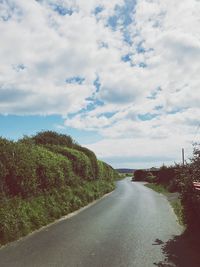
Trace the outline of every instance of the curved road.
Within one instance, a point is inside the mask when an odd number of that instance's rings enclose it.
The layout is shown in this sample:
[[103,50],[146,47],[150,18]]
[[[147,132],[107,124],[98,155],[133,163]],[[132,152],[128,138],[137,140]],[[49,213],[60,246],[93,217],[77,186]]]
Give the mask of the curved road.
[[117,183],[117,188],[113,193],[99,201],[89,208],[84,210],[77,215],[65,220],[59,222],[29,236],[17,242],[12,243],[6,247],[0,249],[0,266],[5,267],[89,267],[140,267],[163,266],[158,264],[164,261],[161,245],[173,237],[173,235],[181,235],[182,228],[177,224],[175,216],[168,202],[164,196],[153,191],[144,186],[142,183],[132,182],[128,178]]

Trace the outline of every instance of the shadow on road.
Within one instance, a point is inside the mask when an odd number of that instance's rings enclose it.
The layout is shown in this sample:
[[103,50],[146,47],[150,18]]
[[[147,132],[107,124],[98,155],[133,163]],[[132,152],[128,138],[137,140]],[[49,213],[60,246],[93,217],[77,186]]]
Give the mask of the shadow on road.
[[182,235],[178,236],[176,236],[172,239],[165,243],[157,238],[152,245],[160,245],[162,246],[162,250],[165,257],[165,260],[157,263],[155,261],[154,265],[160,267],[200,267],[200,235],[198,236],[188,231],[185,231]]

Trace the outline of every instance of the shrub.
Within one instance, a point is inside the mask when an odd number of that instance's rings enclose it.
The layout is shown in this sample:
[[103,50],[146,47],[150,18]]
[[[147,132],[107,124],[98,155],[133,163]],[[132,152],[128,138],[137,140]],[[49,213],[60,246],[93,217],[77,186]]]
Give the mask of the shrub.
[[184,166],[180,165],[176,165],[175,167],[176,173],[176,178],[171,180],[173,189],[177,189],[181,194],[181,203],[184,209],[183,213],[184,221],[188,228],[194,230],[195,230],[196,233],[199,232],[200,216],[200,191],[196,190],[193,185],[193,181],[200,181],[199,174],[200,176],[200,149],[198,145],[194,148],[193,155],[193,157],[191,158],[189,163],[185,164]]
[[4,177],[0,178],[5,189],[5,192],[13,196],[18,195],[22,195],[24,196],[30,194],[28,193],[34,194],[37,189],[37,179],[35,171],[36,166],[34,160],[33,155],[30,147],[23,144],[19,144],[11,142],[0,146],[0,153],[1,163],[4,167]]
[[72,164],[72,166],[74,173],[83,179],[88,180],[92,180],[93,178],[92,172],[93,174],[92,165],[90,159],[82,152],[77,150],[61,146],[48,146],[48,150],[49,149],[55,153],[61,154],[70,160]]
[[120,174],[109,165],[106,163],[102,161],[98,160],[98,178],[101,179],[108,181],[112,181],[117,179],[120,178]]
[[[72,147],[73,143],[73,139],[70,136],[62,134],[57,133],[53,131],[42,131],[44,132],[40,132],[31,138],[35,143],[35,144],[40,145],[48,145],[46,144],[53,145],[61,145],[65,146]],[[26,143],[29,138],[25,137],[24,140]],[[23,140],[24,139],[20,140],[23,141]]]
[[60,187],[66,184],[70,184],[74,176],[72,169],[71,162],[65,157],[61,155],[57,155],[50,151],[42,147],[29,145],[21,143],[15,143],[11,142],[3,145],[0,144],[0,162],[1,170],[0,177],[1,187],[1,191],[11,196],[21,195],[23,197],[28,197],[37,194],[39,190],[48,190],[53,187]]
[[86,148],[76,144],[75,145],[74,143],[73,148],[84,153],[90,160],[92,167],[92,172],[91,174],[93,179],[98,179],[98,164],[96,156],[92,151]]
[[83,206],[106,193],[110,192],[114,187],[114,180],[119,177],[118,173],[109,165],[101,161],[97,161],[95,154],[93,152],[74,143],[70,137],[51,132],[38,133],[35,137],[25,137],[21,140],[17,142],[9,141],[0,137],[0,236],[0,243],[5,243],[16,239],[70,212]]
[[157,179],[157,177],[150,172],[149,171],[146,175],[146,180],[145,178],[146,181],[151,183],[155,183]]
[[36,171],[39,182],[39,186],[41,190],[45,191],[55,187],[56,188],[62,187],[63,185],[67,184],[69,185],[74,176],[72,169],[72,163],[65,157],[59,154],[56,154],[42,147],[35,147],[34,150],[35,150],[36,158]]
[[197,228],[198,230],[198,226],[200,222],[200,195],[199,191],[195,190],[192,182],[193,182],[191,175],[191,165],[188,164],[188,165],[180,167],[179,170],[178,174],[179,182],[180,180],[179,186],[181,190],[181,202],[184,208],[184,218],[185,222],[189,228]]
[[137,181],[145,181],[146,179],[146,172],[143,170],[136,170],[134,173],[134,180]]
[[159,170],[158,175],[158,183],[160,183],[166,186],[169,185],[172,180],[175,180],[176,176],[176,171],[175,167],[167,167],[163,165]]

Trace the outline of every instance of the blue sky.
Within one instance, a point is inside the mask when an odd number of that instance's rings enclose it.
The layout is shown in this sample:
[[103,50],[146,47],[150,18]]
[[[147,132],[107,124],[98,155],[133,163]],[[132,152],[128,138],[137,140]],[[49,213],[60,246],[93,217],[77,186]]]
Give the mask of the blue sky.
[[181,160],[181,147],[186,148],[186,158],[192,154],[192,143],[199,140],[199,131],[195,132],[200,122],[200,80],[199,76],[200,66],[200,34],[195,30],[200,27],[199,23],[200,2],[195,0],[184,0],[180,2],[148,0],[100,0],[87,1],[77,0],[41,0],[35,1],[13,0],[1,0],[0,5],[0,30],[1,34],[0,57],[0,135],[7,138],[16,140],[24,135],[32,135],[42,130],[52,130],[71,135],[75,140],[91,149],[102,159],[116,167],[126,167],[135,168],[159,166],[164,163],[168,165]]
[[31,136],[36,134],[41,131],[49,130],[70,135],[79,143],[85,143],[89,144],[101,140],[101,136],[95,132],[75,129],[70,127],[61,127],[64,121],[62,117],[58,115],[43,116],[31,115],[22,116],[12,115],[0,115],[0,123],[1,127],[0,131],[0,135],[10,140],[17,140],[21,138],[25,135]]

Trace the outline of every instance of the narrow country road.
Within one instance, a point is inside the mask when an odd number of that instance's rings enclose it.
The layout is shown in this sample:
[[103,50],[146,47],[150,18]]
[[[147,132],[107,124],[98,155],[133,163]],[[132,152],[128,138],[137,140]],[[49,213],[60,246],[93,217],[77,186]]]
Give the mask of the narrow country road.
[[99,201],[89,208],[84,210],[77,215],[65,220],[61,221],[17,242],[12,243],[6,247],[0,249],[0,267],[77,267],[81,266],[88,267],[140,267],[163,266],[176,266],[174,265],[163,264],[165,257],[163,253],[162,244],[173,238],[173,235],[181,235],[182,228],[177,224],[176,219],[171,207],[165,197],[145,187],[142,183],[136,182],[132,183],[129,177],[117,183],[117,188],[113,193]]

